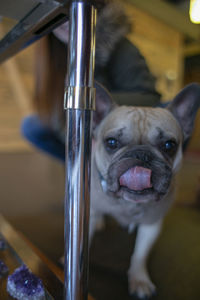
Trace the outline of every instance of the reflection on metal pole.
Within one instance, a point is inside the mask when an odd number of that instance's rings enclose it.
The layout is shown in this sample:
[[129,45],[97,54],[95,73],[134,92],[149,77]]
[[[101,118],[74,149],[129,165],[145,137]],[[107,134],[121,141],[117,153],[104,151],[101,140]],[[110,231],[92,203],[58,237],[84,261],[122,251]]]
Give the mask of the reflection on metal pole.
[[67,109],[66,162],[66,185],[65,208],[65,300],[87,300],[88,261],[88,238],[89,222],[90,200],[90,164],[91,142],[92,112],[94,108],[95,101],[94,97],[95,91],[93,87],[94,81],[94,62],[96,11],[93,6],[85,2],[72,2],[70,20],[70,38],[68,58],[68,87],[65,94],[65,108]]

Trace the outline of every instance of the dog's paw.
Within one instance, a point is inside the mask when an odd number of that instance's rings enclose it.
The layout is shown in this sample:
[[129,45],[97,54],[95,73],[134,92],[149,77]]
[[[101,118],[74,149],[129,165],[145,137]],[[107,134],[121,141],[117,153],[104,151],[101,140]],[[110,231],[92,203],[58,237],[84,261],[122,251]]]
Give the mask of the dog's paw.
[[140,299],[148,299],[155,294],[156,290],[156,288],[154,284],[151,281],[147,273],[143,271],[141,272],[139,271],[133,274],[131,273],[133,272],[129,272],[129,277],[128,275],[129,283],[129,291],[130,295],[132,295]]

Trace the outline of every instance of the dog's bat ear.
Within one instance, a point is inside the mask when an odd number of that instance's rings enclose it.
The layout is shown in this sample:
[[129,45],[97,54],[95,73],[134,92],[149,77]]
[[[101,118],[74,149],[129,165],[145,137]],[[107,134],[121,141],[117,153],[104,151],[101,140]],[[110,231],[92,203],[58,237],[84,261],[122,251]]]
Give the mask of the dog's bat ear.
[[95,129],[105,117],[112,109],[115,105],[110,94],[106,88],[105,88],[99,83],[95,81],[96,95],[96,108],[93,115],[93,129]]
[[200,85],[196,83],[193,83],[186,86],[174,99],[167,107],[175,117],[178,121],[183,131],[184,135],[184,140],[188,139],[192,132],[196,115],[197,112],[200,106]]

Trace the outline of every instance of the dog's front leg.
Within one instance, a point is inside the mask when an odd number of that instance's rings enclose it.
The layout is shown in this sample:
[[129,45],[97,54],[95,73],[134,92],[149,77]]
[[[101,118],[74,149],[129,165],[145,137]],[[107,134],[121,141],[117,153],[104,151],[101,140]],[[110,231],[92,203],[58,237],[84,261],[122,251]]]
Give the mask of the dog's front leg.
[[130,267],[128,273],[129,286],[129,290],[130,294],[136,294],[139,298],[143,298],[150,297],[155,291],[155,286],[151,281],[147,271],[146,264],[147,259],[150,251],[160,232],[162,223],[160,220],[159,222],[149,225],[140,225],[138,228],[135,247],[133,254],[131,258],[131,262]]

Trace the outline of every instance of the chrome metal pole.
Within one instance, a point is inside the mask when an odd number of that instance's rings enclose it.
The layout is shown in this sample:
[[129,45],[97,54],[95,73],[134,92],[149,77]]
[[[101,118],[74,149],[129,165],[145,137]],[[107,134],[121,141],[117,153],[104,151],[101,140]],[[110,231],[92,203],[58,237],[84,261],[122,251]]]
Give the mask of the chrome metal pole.
[[90,175],[92,114],[95,102],[94,75],[95,30],[96,20],[96,9],[86,1],[77,1],[71,3],[70,22],[70,39],[68,57],[68,84],[65,95],[65,109],[67,109],[66,115],[67,119],[66,126],[66,185],[65,208],[65,300],[86,300],[88,295],[88,238],[89,224],[90,202]]

